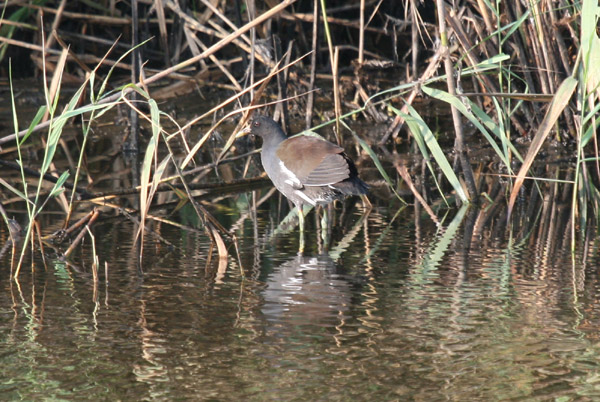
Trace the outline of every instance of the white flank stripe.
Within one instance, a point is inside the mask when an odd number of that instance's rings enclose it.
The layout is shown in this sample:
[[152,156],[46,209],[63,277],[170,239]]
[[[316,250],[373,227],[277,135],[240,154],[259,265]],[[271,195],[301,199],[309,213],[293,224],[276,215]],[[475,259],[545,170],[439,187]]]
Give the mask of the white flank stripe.
[[288,176],[288,179],[284,182],[293,186],[298,187],[302,187],[302,183],[301,182],[292,171],[289,170],[281,160],[279,164],[284,174]]

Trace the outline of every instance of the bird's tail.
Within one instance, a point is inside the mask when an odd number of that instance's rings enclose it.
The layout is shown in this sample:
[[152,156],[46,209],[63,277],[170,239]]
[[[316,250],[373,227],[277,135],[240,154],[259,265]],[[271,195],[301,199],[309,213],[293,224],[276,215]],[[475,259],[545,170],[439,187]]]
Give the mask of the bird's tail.
[[362,195],[368,193],[369,186],[364,182],[357,177],[352,177],[336,184],[331,186],[338,190],[342,193],[346,195]]

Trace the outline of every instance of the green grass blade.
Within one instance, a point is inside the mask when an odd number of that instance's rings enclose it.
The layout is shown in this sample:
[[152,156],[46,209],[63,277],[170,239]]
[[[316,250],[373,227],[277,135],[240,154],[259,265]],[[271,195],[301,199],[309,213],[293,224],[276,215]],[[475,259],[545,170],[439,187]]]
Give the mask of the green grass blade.
[[447,206],[449,206],[448,202],[445,196],[437,179],[437,175],[433,166],[431,162],[431,157],[425,142],[423,133],[421,127],[426,124],[423,122],[419,122],[411,116],[398,111],[403,118],[413,136],[426,165],[429,170],[440,195]]
[[538,153],[544,141],[550,133],[552,128],[560,115],[568,103],[578,83],[574,77],[569,77],[563,81],[558,89],[550,106],[537,132],[532,141],[524,161],[518,173],[509,199],[507,219],[510,217],[519,190],[529,169]]
[[[160,119],[161,113],[155,100],[148,98],[148,103],[150,107],[152,128],[152,136],[149,141],[146,150],[142,166],[140,184],[140,228],[137,235],[141,237],[142,249],[143,244],[145,221],[151,204],[154,192],[165,170],[170,157],[165,158],[158,167],[157,165],[157,153],[162,129],[160,123]],[[154,168],[154,173],[151,186],[150,180],[153,166]]]
[[58,195],[64,191],[65,189],[63,186],[70,174],[68,171],[64,171],[54,185],[49,195],[49,197],[54,197]]
[[[26,141],[33,131],[33,130],[39,123],[45,114],[47,110],[47,109],[46,105],[44,105],[39,108],[30,125],[29,126],[28,130],[21,140],[20,141],[21,146],[25,141]],[[15,131],[16,134],[20,131]],[[18,138],[17,141],[19,141]]]
[[[505,165],[505,166],[510,167],[510,163],[508,159],[508,154],[499,148],[496,142],[485,127],[475,115],[469,111],[463,102],[459,98],[444,91],[427,87],[423,87],[422,90],[425,94],[454,106],[464,116],[478,129],[488,142]],[[473,110],[477,108],[478,117],[485,121],[485,126],[490,127],[499,139],[503,141],[504,139],[497,124],[485,113],[476,105],[469,101]]]
[[[96,102],[103,97],[105,91],[108,84],[109,79],[111,76],[114,70],[123,59],[124,59],[135,49],[142,46],[154,38],[149,38],[136,46],[131,48],[119,57],[116,62],[110,68],[108,73],[103,81],[95,99]],[[110,52],[112,48],[107,53],[105,57],[107,57]],[[96,68],[97,70],[101,64],[100,62]],[[113,46],[116,45],[116,41]],[[123,88],[117,89],[122,90]],[[89,92],[92,94],[94,92]],[[146,97],[147,100],[149,97]]]
[[149,141],[146,149],[141,171],[141,176],[140,205],[140,209],[142,213],[142,222],[148,207],[148,191],[150,187],[150,177],[152,170],[152,168],[156,160],[156,154],[160,137],[160,114],[156,102],[151,99],[148,102],[150,106],[152,125],[152,136]]
[[469,202],[465,192],[458,178],[452,168],[435,137],[427,125],[415,109],[409,105],[408,107],[409,115],[404,114],[399,110],[390,105],[390,107],[395,113],[402,117],[408,122],[409,119],[418,125],[419,129],[415,134],[418,135],[422,135],[422,141],[425,144],[446,178],[451,185],[462,202],[467,203]]
[[84,84],[82,84],[70,100],[61,115],[53,121],[50,128],[44,157],[41,169],[41,175],[45,174],[48,170],[56,152],[57,146],[63,131],[64,127],[70,118],[81,113],[72,114],[80,100],[84,89],[87,84],[87,80]]
[[9,183],[4,180],[5,179],[0,178],[0,184],[1,184],[16,195],[26,201],[28,201],[28,199],[25,195],[25,194],[9,184]]

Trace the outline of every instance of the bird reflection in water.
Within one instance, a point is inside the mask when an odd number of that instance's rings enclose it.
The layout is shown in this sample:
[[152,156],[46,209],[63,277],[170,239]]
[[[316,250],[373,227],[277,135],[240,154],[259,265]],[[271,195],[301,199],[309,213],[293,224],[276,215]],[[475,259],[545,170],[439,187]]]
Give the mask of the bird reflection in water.
[[351,286],[346,277],[338,272],[338,267],[332,258],[327,255],[315,257],[297,255],[292,259],[283,263],[269,275],[263,292],[264,304],[261,310],[267,320],[273,324],[318,325],[324,327],[337,326],[346,316],[351,300]]

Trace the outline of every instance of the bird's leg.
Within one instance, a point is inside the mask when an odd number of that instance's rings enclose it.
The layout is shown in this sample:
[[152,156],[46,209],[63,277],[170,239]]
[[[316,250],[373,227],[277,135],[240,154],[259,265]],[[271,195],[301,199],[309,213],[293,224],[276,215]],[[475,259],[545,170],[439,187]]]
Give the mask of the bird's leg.
[[321,221],[321,237],[323,241],[325,250],[328,250],[328,242],[329,238],[328,233],[328,219],[327,206],[326,206],[322,208],[323,213]]
[[304,239],[304,213],[302,204],[300,204],[295,207],[297,207],[299,223],[299,230],[300,234],[299,245],[299,252],[300,254],[304,252],[304,248],[305,244]]

